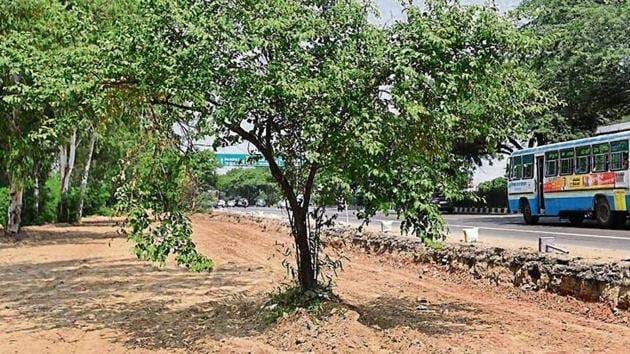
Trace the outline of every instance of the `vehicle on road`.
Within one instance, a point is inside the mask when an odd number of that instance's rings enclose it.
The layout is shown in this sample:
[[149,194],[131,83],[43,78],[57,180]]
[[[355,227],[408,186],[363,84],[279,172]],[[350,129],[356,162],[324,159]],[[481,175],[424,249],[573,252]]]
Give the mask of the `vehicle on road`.
[[601,227],[613,227],[625,225],[628,214],[628,193],[630,178],[628,166],[630,131],[616,133],[518,150],[513,152],[509,161],[508,201],[510,210],[522,212],[526,224],[536,224],[540,217],[555,216],[568,220],[575,225],[579,225],[587,217],[594,218]]
[[236,201],[234,200],[229,200],[227,203],[227,207],[235,207],[236,205]]
[[287,205],[286,201],[282,200],[281,200],[277,202],[277,208],[284,209],[288,206]]
[[436,205],[438,208],[439,212],[453,213],[454,209],[454,207],[451,201],[445,198],[443,195],[439,194],[435,194],[431,200],[431,203]]
[[346,207],[347,209],[345,198],[342,196],[340,196],[336,198],[337,210],[339,212],[346,210]]
[[226,201],[221,199],[217,201],[216,206],[218,208],[225,208],[226,206]]
[[238,207],[242,207],[247,208],[249,205],[249,201],[245,198],[240,198],[242,199],[238,199],[236,204]]
[[264,207],[266,206],[266,202],[262,199],[257,199],[255,203],[256,207]]

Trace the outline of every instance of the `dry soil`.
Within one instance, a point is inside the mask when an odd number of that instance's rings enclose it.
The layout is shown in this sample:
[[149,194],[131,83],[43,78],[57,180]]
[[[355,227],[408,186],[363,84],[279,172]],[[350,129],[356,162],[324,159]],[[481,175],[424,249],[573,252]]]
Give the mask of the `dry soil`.
[[111,222],[100,219],[89,220],[80,226],[54,225],[27,228],[23,240],[13,244],[4,239],[0,244],[0,353],[100,353],[243,352],[264,353],[283,352],[370,352],[457,353],[464,352],[573,353],[630,352],[629,312],[614,313],[604,305],[584,303],[575,299],[505,287],[500,288],[428,265],[404,264],[394,258],[345,250],[346,260],[335,289],[342,302],[323,317],[315,318],[301,311],[285,316],[273,325],[262,320],[263,307],[270,293],[287,281],[279,249],[291,242],[285,230],[271,221],[259,225],[248,221],[235,223],[224,216],[194,215],[194,238],[199,248],[214,259],[217,268],[211,273],[190,273],[171,265],[163,268],[135,259],[130,252],[130,245]]

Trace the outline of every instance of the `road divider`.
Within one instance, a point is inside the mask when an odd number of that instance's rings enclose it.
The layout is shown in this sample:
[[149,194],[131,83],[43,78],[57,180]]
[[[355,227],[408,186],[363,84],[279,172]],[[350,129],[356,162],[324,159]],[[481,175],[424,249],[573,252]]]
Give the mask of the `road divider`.
[[[487,247],[476,244],[448,244],[438,249],[425,246],[420,238],[399,236],[383,233],[361,232],[352,227],[336,227],[325,230],[322,241],[325,247],[342,248],[356,248],[368,253],[380,254],[400,259],[408,263],[433,263],[444,267],[450,271],[459,271],[479,279],[485,279],[496,285],[512,285],[526,290],[545,291],[562,295],[567,295],[587,301],[608,303],[612,309],[621,308],[626,309],[630,308],[630,262],[620,261],[590,261],[566,255],[542,253],[526,249],[512,250],[495,247]],[[286,220],[276,220],[243,214],[220,213],[220,217],[232,218],[236,223],[248,222],[261,227],[288,227]]]
[[459,214],[508,214],[510,209],[506,208],[491,208],[483,207],[485,208],[465,207],[455,207],[453,211],[454,213]]

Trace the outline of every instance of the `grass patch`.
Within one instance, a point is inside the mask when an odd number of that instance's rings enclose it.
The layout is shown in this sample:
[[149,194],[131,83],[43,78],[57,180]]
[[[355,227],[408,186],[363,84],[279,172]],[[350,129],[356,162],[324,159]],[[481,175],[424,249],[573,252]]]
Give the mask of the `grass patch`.
[[338,298],[333,294],[331,290],[320,288],[316,290],[303,292],[299,287],[290,287],[288,288],[279,288],[275,291],[269,294],[269,299],[265,304],[262,315],[264,320],[267,324],[273,324],[280,318],[286,314],[292,313],[299,309],[303,309],[312,316],[321,317],[330,306],[326,305],[340,302]]
[[445,245],[443,241],[437,240],[433,240],[429,238],[422,238],[422,241],[424,245],[434,250],[439,250],[443,248],[444,248]]

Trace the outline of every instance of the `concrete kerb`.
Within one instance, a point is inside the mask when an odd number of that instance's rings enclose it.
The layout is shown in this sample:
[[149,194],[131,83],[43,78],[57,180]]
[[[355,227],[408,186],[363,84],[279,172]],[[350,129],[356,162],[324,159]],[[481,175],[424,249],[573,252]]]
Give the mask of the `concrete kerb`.
[[[344,226],[326,230],[322,242],[326,245],[334,247],[348,247],[357,248],[369,253],[384,254],[416,263],[432,263],[444,266],[450,270],[457,270],[471,274],[475,278],[488,280],[497,285],[512,285],[528,290],[540,290],[563,295],[567,295],[587,301],[608,303],[613,308],[630,309],[630,262],[593,262],[564,255],[546,254],[526,249],[512,250],[495,247],[488,247],[472,244],[450,244],[439,250],[426,247],[419,238],[397,236],[392,234],[380,233],[359,232],[353,227]],[[238,223],[243,217],[259,224],[266,218],[245,214],[220,213],[228,217],[233,217]],[[286,222],[273,221],[275,226],[289,226]]]
[[494,214],[499,215],[504,214],[508,214],[509,212],[508,208],[483,208],[463,207],[455,207],[453,211],[456,214]]

